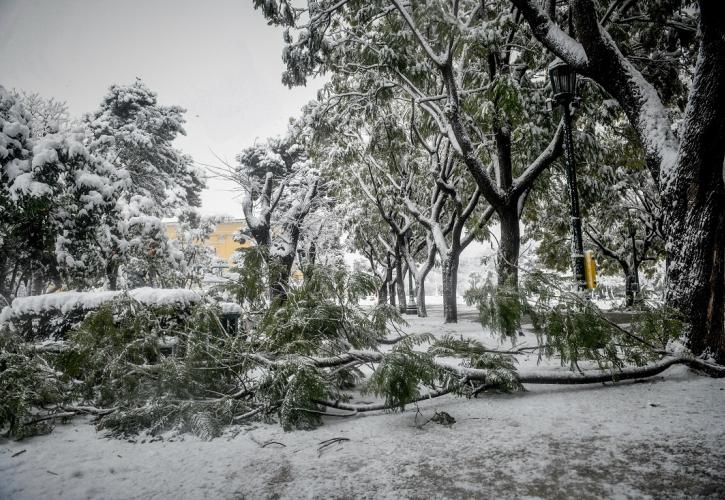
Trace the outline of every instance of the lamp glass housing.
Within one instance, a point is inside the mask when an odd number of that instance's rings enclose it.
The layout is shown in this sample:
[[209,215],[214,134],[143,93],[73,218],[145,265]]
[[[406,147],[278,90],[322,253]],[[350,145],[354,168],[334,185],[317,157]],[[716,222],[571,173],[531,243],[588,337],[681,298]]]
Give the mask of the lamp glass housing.
[[549,67],[548,71],[554,97],[555,101],[563,102],[572,100],[576,93],[577,76],[573,68],[560,59],[556,59]]

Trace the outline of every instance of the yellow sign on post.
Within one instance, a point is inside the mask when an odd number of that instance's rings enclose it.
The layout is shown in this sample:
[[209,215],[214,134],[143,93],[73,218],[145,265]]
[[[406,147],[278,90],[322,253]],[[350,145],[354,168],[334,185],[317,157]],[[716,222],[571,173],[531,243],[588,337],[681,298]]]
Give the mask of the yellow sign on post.
[[596,262],[594,258],[594,251],[589,250],[584,253],[585,275],[585,280],[587,289],[592,289],[596,288],[597,284],[596,277]]

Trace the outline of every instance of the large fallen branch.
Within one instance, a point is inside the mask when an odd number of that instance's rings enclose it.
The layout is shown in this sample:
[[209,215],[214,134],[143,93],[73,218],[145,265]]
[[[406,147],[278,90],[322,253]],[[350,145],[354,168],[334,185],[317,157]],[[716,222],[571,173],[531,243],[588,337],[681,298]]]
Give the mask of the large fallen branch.
[[[351,411],[355,413],[385,410],[393,408],[392,406],[382,403],[358,404],[347,403],[339,401],[320,400],[315,402],[324,406],[337,409]],[[451,388],[432,391],[418,397],[409,403],[413,403],[442,396],[449,393],[454,389]]]
[[[651,377],[663,372],[674,365],[683,364],[705,372],[712,376],[719,377],[725,376],[725,367],[709,363],[698,359],[668,356],[650,365],[642,367],[631,367],[616,371],[585,374],[570,372],[550,372],[528,373],[518,375],[518,379],[521,384],[592,384],[642,379]],[[470,381],[480,381],[484,384],[475,390],[473,394],[478,394],[487,388],[486,379],[487,371],[468,368],[436,362],[441,367],[450,371],[454,371],[462,376],[461,386]],[[358,404],[335,401],[315,401],[319,404],[332,408],[355,412],[350,414],[373,411],[390,410],[392,406],[382,403]],[[413,403],[438,397],[449,393],[454,389],[446,388],[427,393],[411,401]]]

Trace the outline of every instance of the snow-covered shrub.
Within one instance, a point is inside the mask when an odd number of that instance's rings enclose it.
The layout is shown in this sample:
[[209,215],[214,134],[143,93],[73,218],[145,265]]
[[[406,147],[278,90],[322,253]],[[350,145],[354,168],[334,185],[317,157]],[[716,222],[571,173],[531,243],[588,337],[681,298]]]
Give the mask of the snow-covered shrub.
[[169,308],[169,313],[173,315],[181,314],[192,305],[201,301],[201,296],[193,291],[185,289],[155,289],[144,287],[123,292],[119,291],[62,292],[17,298],[0,312],[0,324],[4,324],[27,340],[61,340],[73,328],[80,324],[89,312],[123,295],[127,296],[135,301],[149,306]]

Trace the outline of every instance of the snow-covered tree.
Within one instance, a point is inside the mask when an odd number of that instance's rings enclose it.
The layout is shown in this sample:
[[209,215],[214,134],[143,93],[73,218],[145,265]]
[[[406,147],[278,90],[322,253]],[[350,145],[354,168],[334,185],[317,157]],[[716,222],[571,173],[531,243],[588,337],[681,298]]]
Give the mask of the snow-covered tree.
[[25,293],[42,293],[48,284],[72,286],[80,285],[78,277],[83,274],[88,281],[96,276],[87,250],[95,245],[92,235],[96,228],[103,226],[103,215],[114,203],[114,192],[124,181],[115,177],[113,168],[106,162],[90,153],[83,143],[83,130],[60,130],[26,111],[22,100],[0,88],[2,104],[3,136],[3,149],[0,153],[3,165],[2,194],[2,248],[0,252],[3,271],[3,296],[8,299],[16,295],[21,284],[26,285]]
[[269,139],[266,143],[256,144],[246,149],[237,156],[238,167],[233,176],[243,191],[242,206],[247,225],[259,251],[263,253],[269,276],[269,297],[284,299],[289,285],[289,276],[296,257],[301,232],[305,219],[318,201],[320,180],[303,144],[302,132],[292,127],[287,136]]
[[[687,326],[684,337],[695,354],[708,353],[725,362],[725,215],[725,180],[722,175],[725,152],[725,27],[725,3],[715,0],[656,2],[613,2],[608,6],[589,0],[570,0],[572,33],[568,34],[558,27],[556,3],[552,1],[548,9],[542,9],[539,0],[511,0],[526,21],[534,36],[548,49],[578,72],[596,83],[617,101],[634,129],[644,149],[647,166],[657,184],[662,204],[668,261],[667,272],[667,304],[680,312]],[[683,101],[687,103],[683,113],[677,106]]]
[[102,101],[99,109],[85,117],[88,147],[93,154],[102,158],[113,166],[117,178],[127,180],[115,193],[116,204],[107,214],[107,224],[97,231],[97,255],[105,270],[107,286],[115,290],[119,284],[119,273],[125,265],[134,277],[131,281],[146,281],[161,258],[174,267],[179,261],[179,255],[172,251],[161,226],[161,218],[176,216],[182,211],[200,204],[200,192],[204,185],[203,176],[190,157],[173,146],[174,138],[185,133],[183,126],[183,109],[177,106],[165,106],[158,103],[157,95],[138,79],[130,85],[112,85]]
[[[480,189],[480,195],[494,210],[501,228],[498,259],[499,283],[516,285],[520,242],[519,222],[527,198],[537,178],[561,153],[562,127],[557,127],[544,107],[546,85],[544,52],[518,31],[518,18],[510,12],[507,2],[428,2],[424,4],[408,5],[396,0],[360,3],[320,2],[310,3],[307,9],[287,9],[285,2],[256,2],[271,22],[285,26],[286,46],[284,56],[288,68],[282,79],[289,84],[303,84],[308,76],[320,72],[330,72],[334,92],[331,98],[358,100],[354,105],[364,110],[375,107],[378,99],[395,93],[395,98],[409,100],[430,123],[429,128],[448,138],[453,149]],[[511,49],[517,45],[524,49]]]

